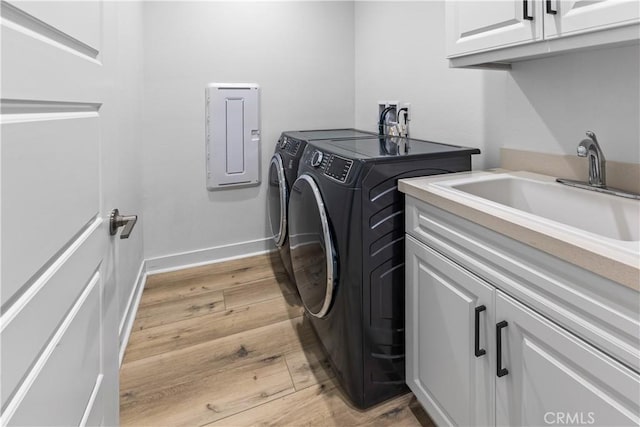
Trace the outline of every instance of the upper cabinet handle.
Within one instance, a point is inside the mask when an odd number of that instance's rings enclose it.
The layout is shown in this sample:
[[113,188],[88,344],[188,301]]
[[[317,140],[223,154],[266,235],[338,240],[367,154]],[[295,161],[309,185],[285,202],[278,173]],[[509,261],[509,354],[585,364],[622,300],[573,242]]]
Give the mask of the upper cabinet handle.
[[533,16],[529,15],[529,0],[523,0],[523,19],[532,21],[533,20]]
[[553,15],[557,14],[557,10],[553,10],[551,4],[551,0],[546,0],[546,12],[547,14],[551,14]]

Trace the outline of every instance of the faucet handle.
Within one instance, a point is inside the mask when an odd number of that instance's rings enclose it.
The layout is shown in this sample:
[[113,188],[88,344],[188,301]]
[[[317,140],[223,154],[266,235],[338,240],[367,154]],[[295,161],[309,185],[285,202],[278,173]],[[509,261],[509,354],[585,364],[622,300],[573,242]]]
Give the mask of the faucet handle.
[[577,148],[577,155],[580,157],[586,157],[592,146],[597,152],[601,159],[604,160],[604,154],[603,154],[594,131],[586,131],[586,135],[588,138],[581,141]]
[[578,145],[577,149],[577,153],[578,157],[586,157],[587,155],[588,150],[587,149],[584,145]]

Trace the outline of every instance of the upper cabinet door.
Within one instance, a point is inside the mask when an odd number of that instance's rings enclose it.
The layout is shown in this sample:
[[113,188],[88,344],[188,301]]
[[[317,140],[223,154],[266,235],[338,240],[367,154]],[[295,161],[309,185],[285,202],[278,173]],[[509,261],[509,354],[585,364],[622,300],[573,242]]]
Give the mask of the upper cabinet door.
[[484,51],[541,40],[543,35],[542,26],[542,3],[534,0],[484,1],[463,1],[449,0],[446,4],[447,56],[451,57],[474,52]]
[[544,31],[546,39],[595,31],[637,23],[640,18],[640,3],[636,0],[554,0],[548,1],[544,0]]

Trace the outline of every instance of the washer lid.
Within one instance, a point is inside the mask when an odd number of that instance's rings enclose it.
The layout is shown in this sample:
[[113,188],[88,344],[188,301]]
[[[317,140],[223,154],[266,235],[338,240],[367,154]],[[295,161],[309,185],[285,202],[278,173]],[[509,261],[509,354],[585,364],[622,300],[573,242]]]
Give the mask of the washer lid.
[[344,129],[330,129],[312,130],[290,131],[284,132],[288,135],[295,138],[306,141],[338,139],[351,138],[362,138],[375,137],[378,135],[371,132],[358,130],[351,128]]
[[337,274],[336,257],[326,212],[319,188],[311,176],[303,174],[296,181],[292,189],[289,205],[290,211],[290,241],[291,255],[296,284],[302,300],[307,310],[311,315],[321,318],[327,315],[332,303]]
[[286,239],[287,233],[287,214],[288,192],[283,164],[280,154],[275,154],[271,159],[268,182],[268,207],[269,221],[271,228],[273,238],[277,248],[281,248]]
[[324,149],[335,149],[336,153],[342,155],[346,154],[349,158],[366,160],[383,158],[384,159],[409,157],[414,156],[427,157],[425,158],[455,155],[477,154],[481,152],[477,149],[427,141],[397,137],[386,136],[382,137],[371,137],[347,139],[336,139],[324,142]]

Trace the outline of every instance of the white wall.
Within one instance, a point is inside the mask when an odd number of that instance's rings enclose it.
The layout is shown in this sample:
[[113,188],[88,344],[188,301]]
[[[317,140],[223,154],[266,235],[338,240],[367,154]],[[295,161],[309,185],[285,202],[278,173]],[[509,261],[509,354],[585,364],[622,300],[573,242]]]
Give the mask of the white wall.
[[489,136],[486,127],[484,81],[503,80],[502,76],[489,71],[449,69],[445,51],[444,2],[436,1],[410,2],[355,2],[355,125],[359,128],[377,131],[377,101],[382,100],[398,100],[411,103],[412,117],[410,124],[411,137],[480,148],[484,153],[480,156],[474,156],[474,168],[484,167],[485,147]]
[[591,130],[596,133],[607,159],[624,162],[640,163],[640,49],[636,46],[616,48],[606,48],[517,63],[506,75],[505,87],[491,87],[491,92],[504,90],[504,119],[487,124],[503,134],[500,138],[490,142],[490,151],[498,150],[501,146],[560,154],[575,154],[579,141],[585,138],[585,130]]
[[355,65],[356,127],[375,130],[377,100],[394,99],[412,103],[411,133],[413,137],[478,147],[484,152],[474,159],[474,168],[499,166],[499,149],[505,147],[560,154],[575,154],[576,147],[587,129],[594,131],[598,137],[608,160],[640,163],[640,51],[637,46],[599,49],[516,63],[510,71],[467,69],[449,69],[445,50],[444,1],[406,2],[355,2]]
[[[181,252],[200,251],[203,258],[233,254],[233,250],[211,251],[214,247],[259,240],[252,248],[269,247],[266,208],[266,176],[274,145],[281,131],[291,129],[353,126],[354,98],[353,81],[354,75],[353,2],[225,2],[145,2],[144,7],[145,84],[144,101],[144,154],[143,169],[145,256],[149,258],[161,257]],[[208,192],[205,185],[204,109],[204,86],[210,82],[255,82],[261,85],[262,169],[262,185],[256,187]],[[181,260],[199,260],[197,254]]]
[[[143,8],[144,90],[142,183],[145,257],[173,260],[149,264],[151,268],[208,260],[271,247],[266,214],[266,174],[274,143],[282,130],[353,126],[377,131],[377,100],[394,99],[412,103],[411,133],[413,137],[481,148],[482,154],[474,157],[474,169],[499,166],[499,148],[508,147],[571,155],[587,128],[597,133],[609,160],[640,162],[639,52],[637,46],[581,52],[514,64],[512,71],[449,69],[445,48],[444,1],[315,2],[145,2]],[[204,86],[210,82],[256,82],[262,86],[262,186],[208,193],[205,186],[204,139]]]

